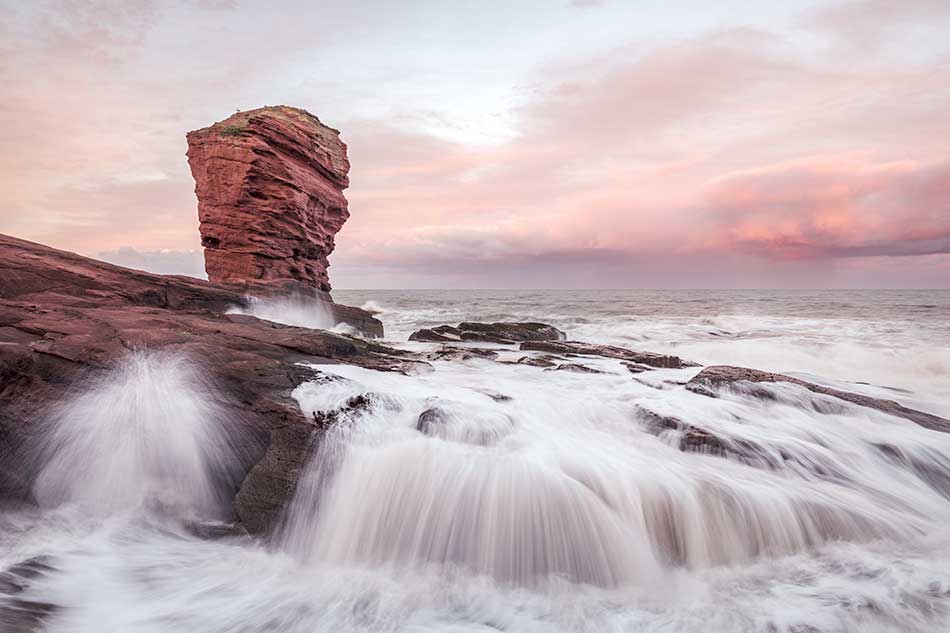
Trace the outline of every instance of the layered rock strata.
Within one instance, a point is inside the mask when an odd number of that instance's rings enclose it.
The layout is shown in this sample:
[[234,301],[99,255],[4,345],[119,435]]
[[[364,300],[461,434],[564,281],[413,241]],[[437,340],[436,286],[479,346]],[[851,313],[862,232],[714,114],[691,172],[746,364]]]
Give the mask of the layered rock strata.
[[321,123],[318,118],[302,109],[278,106],[237,113],[211,126],[188,133],[188,160],[196,185],[201,238],[205,251],[205,269],[211,282],[239,287],[255,293],[284,289],[329,291],[328,257],[334,249],[334,238],[349,216],[343,190],[349,185],[346,146],[340,139],[338,131]]

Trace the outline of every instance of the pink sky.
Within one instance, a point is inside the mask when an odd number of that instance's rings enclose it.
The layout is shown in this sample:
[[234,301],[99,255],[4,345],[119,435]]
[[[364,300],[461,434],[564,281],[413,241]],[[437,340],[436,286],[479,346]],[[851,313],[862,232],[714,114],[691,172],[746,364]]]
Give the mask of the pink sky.
[[175,2],[0,2],[0,185],[0,232],[160,272],[201,273],[193,183],[186,164],[184,134],[238,110],[281,103],[304,107],[341,131],[351,157],[350,221],[338,236],[330,274],[336,287],[950,287],[950,3],[940,0],[769,3],[726,1],[711,9],[706,2],[485,2],[464,9],[453,3],[419,2],[278,3],[182,0]]

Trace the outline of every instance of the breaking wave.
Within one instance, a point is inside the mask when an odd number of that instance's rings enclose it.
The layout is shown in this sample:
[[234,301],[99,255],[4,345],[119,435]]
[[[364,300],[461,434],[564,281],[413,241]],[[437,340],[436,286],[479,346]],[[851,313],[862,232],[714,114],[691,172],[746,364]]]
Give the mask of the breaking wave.
[[[430,372],[407,376],[340,365],[313,366],[323,375],[293,391],[302,409],[333,421],[307,467],[278,532],[263,539],[184,529],[183,524],[229,518],[228,501],[244,472],[222,426],[234,423],[198,365],[168,354],[133,354],[121,368],[78,384],[74,396],[51,413],[38,452],[43,457],[34,490],[40,509],[0,509],[0,629],[61,633],[193,631],[215,633],[378,631],[484,631],[833,633],[934,632],[950,628],[950,436],[788,383],[722,390],[715,399],[683,387],[697,369],[661,369],[632,375],[618,360],[574,358],[602,374],[553,371],[516,362],[524,353],[506,348],[494,360],[434,361]],[[731,362],[796,373],[828,385],[887,398],[947,416],[950,393],[942,381],[950,364],[950,334],[926,316],[904,319],[904,305],[950,305],[949,296],[843,297],[857,306],[822,315],[813,298],[744,294],[742,310],[725,310],[719,294],[684,292],[679,303],[664,295],[616,293],[594,301],[577,293],[339,294],[357,306],[373,300],[390,336],[413,350],[435,346],[403,342],[411,329],[447,322],[525,318],[550,321],[576,338],[672,353],[702,362]],[[304,305],[299,315],[285,305],[266,308],[256,316],[314,327],[312,308]]]
[[32,493],[41,507],[49,508],[71,503],[95,514],[107,514],[148,504],[196,517],[216,517],[229,514],[229,500],[238,479],[240,460],[221,429],[222,414],[212,401],[213,387],[203,380],[201,373],[188,359],[170,354],[134,352],[116,368],[99,377],[81,382],[73,398],[55,407],[46,421],[39,441],[37,463],[41,465]]

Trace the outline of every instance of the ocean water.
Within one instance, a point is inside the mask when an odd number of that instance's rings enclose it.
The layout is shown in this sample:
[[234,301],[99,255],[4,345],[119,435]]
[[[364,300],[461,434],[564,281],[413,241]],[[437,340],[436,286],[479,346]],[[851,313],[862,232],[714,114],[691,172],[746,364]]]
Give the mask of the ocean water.
[[335,301],[379,311],[388,339],[404,342],[414,329],[464,321],[538,320],[558,326],[571,338],[678,355],[703,364],[732,364],[795,374],[822,382],[841,384],[871,382],[911,392],[889,391],[908,399],[909,405],[944,415],[950,410],[950,290],[583,290],[563,291],[487,290],[435,291],[352,290],[334,292]]
[[[0,509],[0,621],[1,631],[102,632],[524,631],[805,632],[950,631],[950,435],[786,384],[727,391],[712,399],[682,386],[699,368],[658,370],[633,375],[617,361],[593,358],[578,361],[601,373],[550,371],[514,362],[526,354],[502,347],[496,360],[434,361],[432,369],[405,376],[339,365],[318,366],[324,376],[293,393],[305,411],[338,411],[354,396],[364,396],[370,406],[341,414],[303,476],[279,530],[266,537],[199,538],[194,525],[215,525],[229,480],[227,447],[214,439],[220,415],[187,360],[147,354],[131,359],[113,379],[81,389],[58,409],[41,457],[40,508]],[[575,339],[672,354],[704,364],[727,363],[779,371],[950,417],[950,291],[777,292],[757,291],[336,291],[335,300],[377,311],[391,344],[426,352],[440,345],[405,342],[415,328],[462,321],[536,320],[555,324]],[[673,418],[716,439],[726,453],[682,451],[684,430],[656,426],[657,417]]]

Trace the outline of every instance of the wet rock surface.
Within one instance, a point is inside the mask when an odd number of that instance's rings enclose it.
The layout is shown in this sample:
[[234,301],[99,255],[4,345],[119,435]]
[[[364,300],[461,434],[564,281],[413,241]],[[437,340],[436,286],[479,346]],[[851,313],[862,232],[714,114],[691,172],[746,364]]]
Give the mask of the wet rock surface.
[[458,326],[442,325],[432,328],[427,328],[415,331],[409,337],[409,341],[426,342],[477,342],[503,344],[509,344],[527,341],[559,341],[565,338],[564,332],[548,324],[531,322],[504,322],[488,323],[462,322]]
[[628,370],[632,374],[637,374],[652,370],[654,368],[647,365],[626,361],[621,362]]
[[950,499],[950,465],[943,460],[938,450],[927,450],[920,454],[911,453],[891,444],[883,443],[878,443],[873,446],[891,462],[908,468],[945,498]]
[[596,374],[603,374],[603,371],[578,363],[561,363],[554,367],[547,368],[546,371],[564,371],[573,373]]
[[156,275],[123,268],[7,236],[0,236],[0,496],[29,499],[32,474],[25,454],[33,443],[46,406],[60,402],[83,380],[110,369],[133,350],[163,350],[184,355],[200,365],[222,395],[239,454],[247,456],[247,474],[235,495],[234,510],[248,531],[266,531],[290,492],[320,427],[305,415],[290,394],[296,386],[312,377],[313,371],[296,364],[302,361],[323,363],[344,362],[383,370],[408,372],[423,364],[406,354],[361,339],[321,331],[282,325],[243,315],[227,315],[224,311],[244,300],[241,292],[186,277]]
[[461,411],[451,403],[443,403],[436,399],[430,406],[420,413],[416,422],[415,429],[425,435],[447,441],[483,446],[490,446],[509,433],[513,426],[513,421],[506,415],[481,412],[473,414]]
[[664,439],[680,451],[700,454],[727,459],[765,470],[781,470],[790,469],[796,472],[808,472],[812,477],[840,482],[850,480],[844,469],[837,465],[833,457],[824,461],[803,458],[801,454],[788,450],[771,448],[758,442],[716,433],[700,426],[673,416],[664,416],[643,407],[637,407],[635,415],[646,431]]
[[719,365],[706,367],[687,383],[686,388],[700,394],[715,397],[718,390],[743,383],[791,383],[804,388],[813,393],[830,396],[857,405],[866,407],[909,420],[929,429],[946,432],[950,432],[950,420],[931,414],[906,407],[892,400],[881,399],[822,386],[786,375],[741,367]]
[[747,442],[738,442],[730,441],[698,426],[686,422],[676,417],[661,415],[639,406],[635,412],[647,431],[655,435],[659,435],[665,432],[676,432],[676,447],[681,451],[699,453],[723,457],[745,462],[753,461],[761,451],[757,446]]
[[430,407],[425,410],[419,415],[415,426],[416,430],[424,434],[431,435],[436,434],[436,430],[448,423],[449,414],[440,407]]
[[630,350],[625,348],[615,346],[594,344],[575,341],[526,341],[519,346],[522,351],[537,351],[565,355],[596,356],[623,360],[656,368],[677,368],[694,367],[699,365],[675,356]]
[[482,359],[493,360],[498,357],[498,352],[494,350],[474,347],[462,347],[445,345],[440,349],[435,351],[422,354],[422,356],[428,360],[449,361],[465,361],[473,359]]
[[345,419],[370,409],[378,398],[375,394],[366,393],[351,397],[346,400],[340,408],[328,411],[315,411],[312,413],[314,421],[323,431]]
[[516,363],[530,366],[546,368],[551,368],[556,367],[560,358],[552,355],[542,354],[544,355],[532,355],[521,357]]

